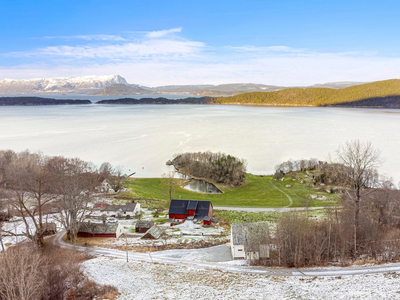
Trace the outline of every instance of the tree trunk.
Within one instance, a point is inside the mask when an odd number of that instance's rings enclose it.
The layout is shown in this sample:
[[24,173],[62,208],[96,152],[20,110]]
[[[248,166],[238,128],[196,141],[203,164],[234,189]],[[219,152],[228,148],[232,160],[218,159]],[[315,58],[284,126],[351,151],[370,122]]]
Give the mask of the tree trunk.
[[359,213],[360,207],[359,209],[360,201],[360,187],[357,187],[356,193],[355,206],[354,225],[354,251],[353,255],[355,260],[357,257],[357,242],[358,236],[359,218]]

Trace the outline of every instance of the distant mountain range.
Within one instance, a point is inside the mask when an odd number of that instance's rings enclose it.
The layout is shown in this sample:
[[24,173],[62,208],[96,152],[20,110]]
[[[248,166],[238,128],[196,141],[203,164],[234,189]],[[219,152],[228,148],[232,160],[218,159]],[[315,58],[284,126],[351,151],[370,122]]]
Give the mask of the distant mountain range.
[[[387,80],[363,84],[340,89],[322,88],[290,88],[269,92],[255,92],[239,94],[234,96],[214,97],[207,96],[199,97],[190,97],[183,99],[168,99],[164,97],[152,98],[148,97],[139,99],[129,97],[118,99],[113,99],[98,101],[97,104],[120,104],[129,105],[152,104],[225,104],[248,105],[289,106],[328,106],[351,107],[386,108],[400,108],[400,79]],[[15,97],[0,97],[0,106],[11,105],[34,105],[91,104],[92,102],[88,100],[61,100],[45,98],[21,96]]]
[[25,79],[21,80],[9,79],[0,80],[0,94],[4,95],[25,94],[83,94],[92,93],[101,90],[110,85],[115,84],[127,84],[126,80],[122,77],[118,75],[108,75],[104,76],[92,76],[72,77],[50,78]]
[[[148,87],[135,84],[130,84],[122,77],[118,75],[106,75],[102,76],[92,76],[72,77],[50,78],[26,79],[21,80],[11,79],[5,79],[0,81],[0,95],[11,95],[24,94],[28,95],[35,94],[79,94],[102,95],[134,95],[157,94],[183,94],[204,95],[202,96],[212,95],[216,96],[221,95],[234,95],[252,92],[271,92],[284,89],[287,87],[270,85],[247,83],[239,83],[215,85],[173,85],[154,87]],[[362,84],[361,82],[333,82],[331,83],[317,84],[310,87],[323,87],[335,89],[345,88],[350,86]]]

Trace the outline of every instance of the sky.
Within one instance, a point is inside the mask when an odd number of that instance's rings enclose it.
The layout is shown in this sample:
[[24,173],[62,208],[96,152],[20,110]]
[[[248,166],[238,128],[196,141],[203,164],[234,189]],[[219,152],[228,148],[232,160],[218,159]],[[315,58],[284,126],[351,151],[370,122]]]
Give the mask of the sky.
[[22,79],[48,77],[57,77],[119,74],[130,83],[151,86],[175,84],[216,84],[245,82],[289,86],[341,81],[355,81],[366,82],[400,77],[400,1],[384,0],[379,1],[331,0],[262,0],[230,1],[214,0],[157,1],[149,0],[78,0],[36,1],[0,0],[0,80],[7,78]]

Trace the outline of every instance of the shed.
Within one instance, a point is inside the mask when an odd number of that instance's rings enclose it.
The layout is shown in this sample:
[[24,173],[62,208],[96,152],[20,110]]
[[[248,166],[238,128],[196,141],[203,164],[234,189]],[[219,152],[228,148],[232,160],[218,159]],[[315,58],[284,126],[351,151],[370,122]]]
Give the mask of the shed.
[[159,239],[163,233],[163,231],[160,227],[156,226],[153,226],[148,230],[142,238],[143,239]]
[[123,231],[119,228],[122,226],[116,223],[97,223],[85,222],[81,222],[78,226],[78,232],[77,236],[80,237],[88,237],[86,238],[95,237],[111,237],[115,238],[119,237],[122,232]]
[[250,223],[245,222],[239,223],[232,224],[231,229],[231,249],[233,258],[239,258],[253,260],[257,260],[261,258],[269,258],[269,245],[270,241],[269,236],[269,228],[267,222],[262,222]]
[[148,231],[148,230],[154,226],[154,222],[153,221],[139,220],[136,224],[135,228],[135,232],[140,233],[144,233]]

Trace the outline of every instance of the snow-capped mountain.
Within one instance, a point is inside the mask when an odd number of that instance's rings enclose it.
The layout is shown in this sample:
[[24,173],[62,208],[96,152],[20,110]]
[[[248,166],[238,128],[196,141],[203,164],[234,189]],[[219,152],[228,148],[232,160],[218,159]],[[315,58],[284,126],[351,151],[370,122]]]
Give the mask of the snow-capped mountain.
[[24,79],[20,80],[14,79],[5,79],[0,81],[0,94],[56,94],[65,93],[82,94],[93,93],[103,89],[107,86],[114,84],[127,84],[127,81],[122,77],[118,75],[104,75],[102,76],[93,76],[71,77],[49,78]]

